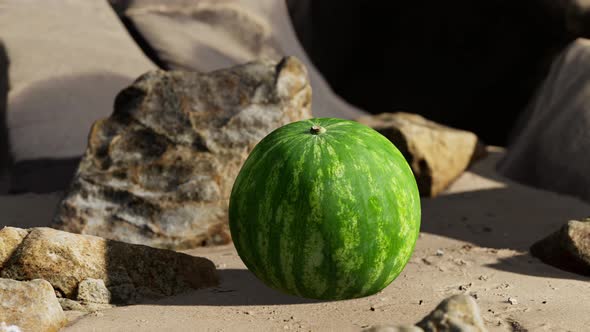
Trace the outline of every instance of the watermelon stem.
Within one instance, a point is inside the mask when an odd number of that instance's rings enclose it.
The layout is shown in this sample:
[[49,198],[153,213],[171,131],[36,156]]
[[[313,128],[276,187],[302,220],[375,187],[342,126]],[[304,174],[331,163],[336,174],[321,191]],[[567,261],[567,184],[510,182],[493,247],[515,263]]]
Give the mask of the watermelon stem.
[[322,134],[326,132],[326,130],[325,128],[318,125],[313,125],[310,130],[311,134],[318,135],[318,134]]

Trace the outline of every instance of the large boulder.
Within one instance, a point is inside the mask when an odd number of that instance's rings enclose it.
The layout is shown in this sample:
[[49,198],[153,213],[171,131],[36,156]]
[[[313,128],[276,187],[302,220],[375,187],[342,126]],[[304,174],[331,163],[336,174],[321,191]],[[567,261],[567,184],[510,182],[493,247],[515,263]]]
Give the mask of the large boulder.
[[88,148],[69,191],[61,203],[53,225],[64,230],[157,247],[181,249],[208,244],[229,243],[230,237],[227,222],[227,206],[233,182],[242,164],[255,144],[274,129],[291,122],[311,117],[310,108],[311,91],[304,66],[295,58],[289,57],[279,62],[257,62],[204,74],[195,72],[159,71],[146,74],[117,96],[113,116],[95,123],[90,133]]
[[186,70],[206,72],[255,60],[270,59],[277,61],[284,56],[295,56],[307,67],[314,94],[312,109],[317,117],[338,117],[351,119],[365,113],[348,104],[336,95],[303,49],[291,24],[286,1],[271,0],[109,0],[145,51],[164,69]]
[[4,0],[1,5],[0,16],[0,38],[10,65],[7,69],[0,49],[0,103],[2,103],[2,89],[9,85],[6,112],[0,105],[0,172],[5,171],[13,160],[7,188],[0,188],[0,192],[34,192],[43,193],[65,190],[73,177],[78,163],[85,150],[88,133],[93,122],[109,115],[112,111],[112,102],[118,92],[130,84],[140,75],[157,67],[145,56],[129,35],[112,9],[105,1],[34,1]]
[[415,176],[420,194],[424,196],[435,196],[448,187],[468,167],[472,160],[481,157],[485,150],[475,134],[470,132],[447,127],[428,120],[418,114],[400,113],[384,113],[377,115],[360,117],[357,121],[373,128],[389,139],[402,153],[410,165]]
[[550,74],[527,110],[520,119],[504,158],[499,164],[498,169],[500,173],[514,180],[532,186],[575,196],[590,202],[590,175],[588,168],[590,159],[590,40],[579,39],[568,47],[554,63]]
[[[573,0],[505,0],[483,1],[462,0],[454,1],[385,1],[323,0],[311,2],[304,22],[294,21],[303,35],[311,27],[311,37],[303,38],[310,43],[305,45],[310,57],[338,94],[354,105],[374,114],[391,111],[401,111],[420,114],[433,121],[474,132],[488,144],[505,146],[507,135],[517,116],[524,108],[546,75],[552,60],[575,36],[566,26],[567,3]],[[295,2],[306,0],[289,0]]]
[[[169,296],[193,288],[203,288],[217,285],[219,281],[214,264],[206,259],[172,251],[114,241],[92,236],[73,234],[49,228],[35,228],[24,230],[5,226],[0,232],[0,246],[6,243],[11,243],[10,247],[14,248],[11,255],[3,255],[0,265],[0,277],[19,280],[46,279],[61,297],[85,303],[103,304],[108,303],[132,303],[142,298]],[[12,244],[20,238],[16,245]]]
[[26,282],[7,279],[0,279],[0,322],[12,327],[18,331],[23,331],[56,332],[67,323],[66,318],[51,286],[47,281],[38,279]]
[[590,218],[580,221],[572,220],[563,225],[559,230],[545,238],[535,243],[530,249],[532,255],[540,259],[544,262],[564,270],[588,276],[590,276]]

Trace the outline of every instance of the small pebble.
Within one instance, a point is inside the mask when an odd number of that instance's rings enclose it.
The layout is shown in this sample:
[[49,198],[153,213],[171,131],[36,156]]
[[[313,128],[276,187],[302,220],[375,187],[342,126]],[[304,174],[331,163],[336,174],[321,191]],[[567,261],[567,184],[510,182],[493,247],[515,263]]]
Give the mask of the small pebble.
[[437,255],[435,256],[442,256],[444,255],[444,251],[442,249],[438,249],[435,254]]
[[512,304],[510,305],[514,305],[518,304],[518,303],[517,299],[510,297],[508,299],[508,303]]

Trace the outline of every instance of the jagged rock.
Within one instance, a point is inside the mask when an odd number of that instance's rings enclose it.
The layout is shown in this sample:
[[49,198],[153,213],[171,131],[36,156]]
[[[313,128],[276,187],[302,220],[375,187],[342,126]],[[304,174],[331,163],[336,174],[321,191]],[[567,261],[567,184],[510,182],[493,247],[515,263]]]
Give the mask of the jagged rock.
[[479,144],[477,136],[473,133],[444,126],[428,120],[417,114],[398,112],[400,113],[384,113],[377,115],[360,117],[357,121],[373,128],[392,141],[405,157],[410,165],[416,178],[420,194],[424,196],[435,196],[449,186],[469,165],[475,159],[481,157],[484,153],[483,145]]
[[11,257],[13,253],[28,234],[26,230],[22,229],[9,227],[4,227],[0,232],[0,269],[7,260]]
[[590,217],[582,221],[572,220],[565,224],[560,230],[537,242],[530,248],[531,254],[546,263],[564,270],[588,276],[590,276]]
[[130,87],[122,91],[116,99],[114,113],[110,118],[96,122],[91,130],[88,148],[69,191],[61,203],[53,223],[57,229],[157,247],[181,249],[214,243],[228,243],[230,239],[227,223],[227,205],[233,182],[243,162],[255,144],[274,129],[288,123],[310,117],[311,90],[307,79],[305,67],[295,58],[289,57],[279,62],[257,62],[204,74],[195,72],[155,71],[142,76]]
[[64,311],[71,311],[90,312],[94,312],[107,309],[114,307],[115,306],[110,304],[90,303],[84,303],[73,300],[66,298],[58,298],[59,303]]
[[79,283],[78,287],[77,300],[84,303],[92,303],[105,304],[110,303],[111,295],[104,282],[102,279],[94,279],[90,278],[86,279]]
[[487,331],[480,313],[479,307],[474,299],[468,295],[454,295],[444,300],[437,306],[435,310],[421,320],[416,325],[427,332],[483,332]]
[[414,326],[378,325],[365,330],[365,332],[487,332],[478,305],[472,297],[467,295],[454,295],[442,301],[433,311]]
[[50,332],[57,331],[66,324],[66,318],[55,295],[54,290],[47,281],[38,279],[26,282],[7,279],[0,279],[0,321],[10,326],[16,326],[23,331],[45,331]]
[[[28,234],[9,258],[2,266],[0,277],[20,280],[43,279],[47,280],[61,297],[75,300],[104,302],[108,296],[105,290],[100,290],[99,282],[88,279],[102,279],[111,294],[111,303],[132,303],[144,297],[160,297],[172,295],[190,288],[201,288],[217,285],[219,281],[214,264],[205,258],[195,257],[181,253],[109,240],[93,236],[74,234],[48,228],[35,228],[27,230]],[[6,226],[0,233],[13,233],[22,231]],[[99,295],[91,289],[99,290]]]

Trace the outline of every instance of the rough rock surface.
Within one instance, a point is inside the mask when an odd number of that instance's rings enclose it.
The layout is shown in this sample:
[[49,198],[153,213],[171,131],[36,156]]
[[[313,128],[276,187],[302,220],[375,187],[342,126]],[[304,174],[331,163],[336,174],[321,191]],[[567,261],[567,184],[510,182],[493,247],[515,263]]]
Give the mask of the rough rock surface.
[[[88,303],[104,303],[108,298],[110,303],[133,303],[142,298],[169,296],[183,291],[189,288],[200,288],[218,285],[218,278],[214,264],[209,260],[171,251],[114,241],[92,236],[73,234],[48,228],[35,228],[26,230],[27,234],[9,259],[2,264],[0,277],[20,280],[43,279],[47,280],[61,297]],[[23,230],[6,227],[0,231],[0,239],[5,238],[5,234],[12,235]],[[91,279],[101,279],[108,290],[102,289],[101,282]]]
[[433,311],[414,326],[406,326],[384,325],[375,326],[365,330],[365,332],[483,332],[487,331],[480,313],[479,307],[474,299],[468,295],[454,295],[442,301]]
[[102,279],[94,279],[90,278],[86,279],[79,283],[78,287],[77,300],[81,302],[87,303],[91,303],[106,304],[110,303],[111,297],[110,292]]
[[540,259],[544,262],[564,270],[588,276],[590,276],[590,217],[582,221],[571,220],[559,230],[533,245],[530,250],[532,255]]
[[116,99],[114,112],[110,118],[96,122],[91,130],[88,148],[69,191],[61,203],[54,220],[54,226],[63,230],[156,247],[180,249],[215,243],[228,243],[230,239],[227,223],[227,205],[233,182],[243,162],[256,143],[273,130],[285,124],[310,117],[311,90],[305,68],[296,58],[288,57],[279,62],[255,62],[209,73],[155,71],[142,76],[131,86],[120,93]]
[[473,297],[466,295],[454,295],[444,300],[437,306],[435,310],[425,317],[415,325],[420,327],[427,332],[483,332],[487,331],[480,313],[479,307]]
[[360,117],[357,121],[373,128],[392,141],[405,157],[412,169],[416,178],[420,194],[424,196],[435,196],[446,188],[465,170],[474,159],[481,157],[485,150],[478,140],[477,136],[473,133],[444,126],[428,120],[418,114],[400,113],[384,113],[377,115]]
[[34,280],[26,282],[7,279],[0,279],[0,322],[4,322],[7,326],[16,326],[24,332],[29,331],[48,331],[46,332],[58,331],[66,322],[66,318],[55,295],[53,288],[46,280]]

